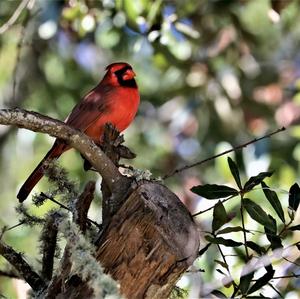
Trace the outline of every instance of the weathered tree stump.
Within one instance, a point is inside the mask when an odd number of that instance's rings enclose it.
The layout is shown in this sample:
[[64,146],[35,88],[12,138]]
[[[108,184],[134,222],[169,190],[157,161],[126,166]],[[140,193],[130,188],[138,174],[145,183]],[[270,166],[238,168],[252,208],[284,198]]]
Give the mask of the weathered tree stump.
[[176,195],[163,185],[151,182],[145,182],[134,191],[119,210],[112,218],[105,232],[97,251],[96,258],[110,275],[120,283],[121,293],[127,298],[167,298],[179,277],[193,262],[197,256],[199,245],[199,235],[195,224],[189,212]]
[[[121,295],[129,299],[137,299],[141,298],[152,299],[163,299],[168,297],[176,282],[184,271],[191,265],[197,256],[199,245],[199,236],[196,225],[187,209],[175,194],[166,187],[160,184],[152,182],[144,182],[135,189],[117,212],[111,218],[101,238],[96,254],[96,259],[113,278],[119,282]],[[52,284],[49,288],[47,299],[62,299],[67,298],[82,299],[95,298],[92,290],[89,286],[88,282],[75,275],[65,281],[64,272]],[[62,269],[69,273],[68,265]]]

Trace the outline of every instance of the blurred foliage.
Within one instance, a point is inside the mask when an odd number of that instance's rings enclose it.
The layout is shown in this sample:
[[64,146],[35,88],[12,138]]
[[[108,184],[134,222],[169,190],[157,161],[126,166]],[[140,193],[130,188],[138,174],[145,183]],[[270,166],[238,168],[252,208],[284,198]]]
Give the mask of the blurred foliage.
[[[300,97],[299,14],[299,1],[265,0],[186,0],[182,1],[142,0],[81,0],[49,1],[24,0],[20,1],[0,1],[0,101],[2,107],[24,107],[62,120],[83,95],[101,79],[106,65],[112,62],[125,60],[132,64],[136,73],[142,101],[135,123],[125,132],[126,143],[138,156],[131,164],[135,167],[148,169],[156,176],[162,176],[178,167],[207,157],[282,126],[287,126],[288,130],[274,137],[252,145],[234,155],[241,170],[241,180],[269,169],[276,171],[268,182],[278,191],[279,200],[285,197],[291,184],[298,180],[300,152],[298,141],[300,137]],[[18,222],[14,209],[16,203],[15,194],[26,177],[47,151],[53,141],[50,137],[23,130],[0,127],[0,165],[1,177],[0,224],[11,226]],[[198,211],[206,202],[200,197],[190,192],[190,188],[203,182],[235,184],[224,157],[169,178],[166,182],[180,197],[192,212]],[[37,233],[20,226],[6,234],[4,239],[19,250],[28,249],[29,260],[36,261],[37,251],[34,244]],[[76,152],[70,151],[59,160],[81,187],[95,174],[82,171],[82,160]],[[201,259],[201,266],[206,272],[195,277],[204,282],[220,279],[213,276],[217,251],[210,249]],[[278,282],[278,287],[283,294],[295,295],[296,281],[292,280]],[[7,280],[0,278],[0,292],[12,299],[16,294],[13,288],[6,290]],[[204,231],[209,225],[212,214],[208,212],[200,218]],[[231,200],[226,206],[227,213],[234,208],[238,203]],[[194,279],[184,279],[179,283],[184,286],[191,286]],[[47,190],[47,183],[44,179],[35,190]],[[92,215],[99,215],[99,211],[91,211]],[[0,267],[5,262],[0,258]],[[299,222],[299,212],[295,217]]]

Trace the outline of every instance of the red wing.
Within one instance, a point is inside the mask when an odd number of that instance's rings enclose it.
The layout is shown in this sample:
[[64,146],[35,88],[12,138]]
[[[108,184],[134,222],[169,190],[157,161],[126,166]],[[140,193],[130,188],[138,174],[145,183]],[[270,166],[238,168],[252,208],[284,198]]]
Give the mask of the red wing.
[[70,114],[65,121],[69,125],[74,128],[78,129],[84,132],[90,125],[104,113],[107,113],[108,104],[105,95],[94,89],[90,93],[86,95],[82,101],[75,106]]

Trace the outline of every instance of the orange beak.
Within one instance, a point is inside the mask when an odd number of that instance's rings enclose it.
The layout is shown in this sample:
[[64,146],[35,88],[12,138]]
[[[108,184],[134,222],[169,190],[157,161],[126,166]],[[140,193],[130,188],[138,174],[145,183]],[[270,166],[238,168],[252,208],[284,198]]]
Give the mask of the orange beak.
[[127,69],[123,76],[124,81],[125,80],[129,80],[132,79],[136,76],[135,72],[131,69]]

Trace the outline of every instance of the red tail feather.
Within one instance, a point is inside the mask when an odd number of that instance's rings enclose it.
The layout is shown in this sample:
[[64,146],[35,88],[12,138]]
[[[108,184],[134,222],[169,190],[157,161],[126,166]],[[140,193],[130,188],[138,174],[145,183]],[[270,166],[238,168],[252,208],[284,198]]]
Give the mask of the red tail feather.
[[46,155],[34,170],[22,186],[17,195],[19,202],[22,202],[27,198],[29,194],[42,177],[43,177],[45,169],[47,168],[47,164],[56,159],[64,152],[63,148],[64,144],[59,144],[55,143]]

